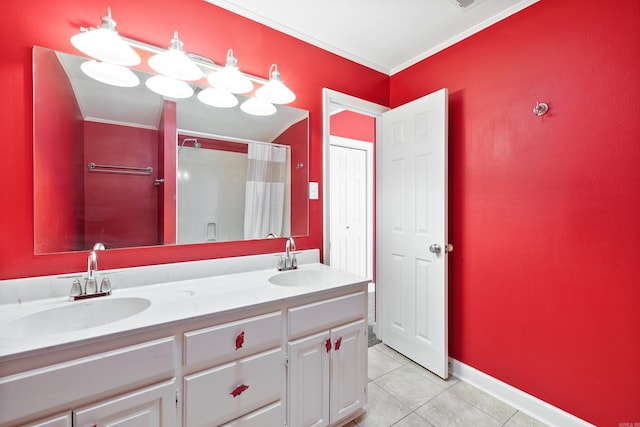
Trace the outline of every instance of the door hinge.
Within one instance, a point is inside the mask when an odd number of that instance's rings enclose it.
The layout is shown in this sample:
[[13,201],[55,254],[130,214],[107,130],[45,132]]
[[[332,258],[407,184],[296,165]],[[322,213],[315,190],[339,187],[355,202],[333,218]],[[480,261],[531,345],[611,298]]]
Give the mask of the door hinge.
[[289,360],[288,356],[284,356],[284,364],[286,369],[290,368],[289,367]]
[[176,407],[178,407],[180,402],[181,397],[180,393],[180,389],[176,389],[175,398],[176,403]]

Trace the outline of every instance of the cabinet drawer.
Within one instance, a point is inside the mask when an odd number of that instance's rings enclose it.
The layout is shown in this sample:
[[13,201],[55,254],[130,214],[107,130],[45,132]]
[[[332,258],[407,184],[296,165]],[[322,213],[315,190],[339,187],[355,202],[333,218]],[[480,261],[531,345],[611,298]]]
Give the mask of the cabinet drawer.
[[264,315],[185,333],[184,338],[185,343],[184,350],[184,362],[186,366],[206,363],[209,367],[232,360],[240,358],[281,345],[282,339],[282,312],[275,312]]
[[217,425],[233,420],[268,404],[282,399],[283,373],[284,367],[281,348],[272,350],[249,357],[185,377],[184,392],[184,425],[191,427]]
[[260,409],[224,425],[223,427],[256,427],[279,426],[284,425],[283,403],[279,401],[266,407]]
[[363,292],[358,292],[353,294],[293,308],[289,309],[288,314],[288,334],[290,340],[341,324],[362,318],[366,318],[367,302],[367,295]]

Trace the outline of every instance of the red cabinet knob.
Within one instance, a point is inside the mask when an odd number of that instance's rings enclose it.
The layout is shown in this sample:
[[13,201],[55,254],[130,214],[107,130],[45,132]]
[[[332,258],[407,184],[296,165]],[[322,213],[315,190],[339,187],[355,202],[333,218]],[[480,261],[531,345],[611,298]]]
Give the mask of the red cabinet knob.
[[249,388],[249,386],[244,384],[240,384],[242,385],[238,385],[230,394],[231,395],[235,398],[241,394]]
[[332,347],[331,339],[327,339],[325,344],[326,352],[329,353]]
[[340,349],[341,345],[342,337],[339,337],[336,341],[334,346],[336,351],[338,351]]
[[239,334],[238,334],[235,341],[236,349],[237,350],[241,348],[242,348],[244,341],[244,331],[243,331]]

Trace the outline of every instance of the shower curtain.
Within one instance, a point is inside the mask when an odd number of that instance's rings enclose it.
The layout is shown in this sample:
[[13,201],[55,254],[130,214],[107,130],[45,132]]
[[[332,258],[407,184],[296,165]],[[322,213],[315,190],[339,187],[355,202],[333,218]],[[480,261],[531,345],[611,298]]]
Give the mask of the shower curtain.
[[244,239],[260,239],[265,238],[271,233],[282,237],[284,219],[285,201],[285,184],[287,176],[287,161],[288,151],[286,146],[280,146],[263,143],[250,143],[248,147],[248,160],[245,202]]

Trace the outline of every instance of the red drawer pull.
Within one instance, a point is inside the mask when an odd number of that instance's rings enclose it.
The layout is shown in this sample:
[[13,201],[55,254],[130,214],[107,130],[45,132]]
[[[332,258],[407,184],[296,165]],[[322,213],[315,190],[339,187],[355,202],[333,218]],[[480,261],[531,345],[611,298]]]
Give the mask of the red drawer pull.
[[334,346],[336,351],[338,351],[340,349],[341,345],[342,337],[339,337],[336,341]]
[[242,384],[238,386],[229,394],[231,395],[235,398],[241,394],[249,388],[249,386],[244,384]]
[[235,341],[236,349],[237,350],[241,348],[242,348],[244,341],[244,336],[245,334],[243,330],[240,334],[238,334]]
[[331,351],[332,346],[331,339],[327,339],[325,345],[326,351],[327,353]]

